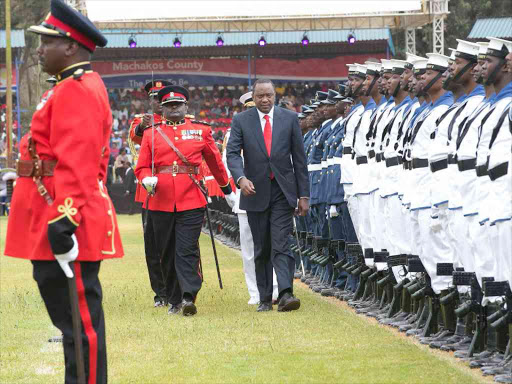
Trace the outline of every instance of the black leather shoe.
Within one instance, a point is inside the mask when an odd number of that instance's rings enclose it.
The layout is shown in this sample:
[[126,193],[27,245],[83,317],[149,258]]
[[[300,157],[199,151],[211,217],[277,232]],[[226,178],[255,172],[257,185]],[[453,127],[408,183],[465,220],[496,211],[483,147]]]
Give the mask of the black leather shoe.
[[196,314],[197,313],[197,309],[195,305],[192,301],[185,299],[184,298],[181,304],[181,309],[184,317],[185,316],[191,316]]
[[171,304],[169,305],[168,314],[171,315],[175,315],[180,313],[182,309],[182,303],[178,303],[180,304]]
[[272,303],[270,302],[260,302],[259,306],[258,304],[257,312],[261,312],[272,311]]
[[296,310],[300,308],[300,300],[292,295],[293,294],[285,293],[281,298],[278,305],[278,311],[281,312],[291,311]]

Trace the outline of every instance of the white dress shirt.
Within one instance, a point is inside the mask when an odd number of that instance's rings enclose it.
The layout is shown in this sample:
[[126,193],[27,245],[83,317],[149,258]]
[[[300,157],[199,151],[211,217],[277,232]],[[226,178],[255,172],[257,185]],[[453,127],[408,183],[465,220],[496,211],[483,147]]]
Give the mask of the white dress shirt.
[[258,109],[256,107],[259,117],[262,131],[264,134],[264,130],[266,122],[265,116],[267,115],[270,117],[269,122],[270,120],[271,130],[273,126],[273,117],[274,107],[272,107],[268,114],[266,114],[262,112]]

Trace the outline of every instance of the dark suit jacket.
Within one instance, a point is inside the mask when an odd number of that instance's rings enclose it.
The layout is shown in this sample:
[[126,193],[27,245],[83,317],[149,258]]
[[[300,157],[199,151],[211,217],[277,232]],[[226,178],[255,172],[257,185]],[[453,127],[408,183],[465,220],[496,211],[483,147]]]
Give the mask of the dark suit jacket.
[[134,171],[132,167],[130,167],[127,171],[124,177],[124,182],[125,192],[130,192],[128,193],[133,194],[136,192],[137,182]]
[[[254,183],[256,195],[247,196],[241,195],[240,202],[240,208],[249,211],[263,211],[268,208],[270,202],[271,184],[270,176],[271,170],[291,207],[296,207],[298,197],[309,197],[309,184],[306,157],[304,150],[303,139],[296,113],[276,106],[273,113],[271,157],[269,157],[266,148],[258,112],[255,107],[234,116],[232,121],[230,137],[227,146],[227,163],[235,181],[244,176]],[[243,160],[240,152],[243,151]]]

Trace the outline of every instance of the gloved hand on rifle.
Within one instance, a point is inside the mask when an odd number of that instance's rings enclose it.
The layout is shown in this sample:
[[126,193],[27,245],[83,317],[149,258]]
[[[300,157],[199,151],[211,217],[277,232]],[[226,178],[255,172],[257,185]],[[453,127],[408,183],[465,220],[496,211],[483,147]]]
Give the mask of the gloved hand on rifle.
[[156,186],[158,181],[158,178],[155,176],[151,177],[146,177],[142,179],[142,184],[148,193],[152,195],[154,194],[156,190]]
[[338,210],[337,212],[337,207],[335,205],[331,205],[330,207],[329,214],[331,218],[336,217],[340,216],[339,215]]

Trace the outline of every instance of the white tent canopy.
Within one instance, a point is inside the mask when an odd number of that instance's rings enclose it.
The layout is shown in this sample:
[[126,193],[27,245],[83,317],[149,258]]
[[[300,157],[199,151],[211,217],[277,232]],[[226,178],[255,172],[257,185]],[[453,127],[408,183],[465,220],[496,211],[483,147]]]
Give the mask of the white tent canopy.
[[88,0],[74,0],[76,5],[90,17],[100,29],[134,29],[155,30],[160,29],[187,32],[224,32],[326,30],[379,28],[415,28],[432,22],[434,17],[444,17],[448,13],[447,6],[448,0],[348,0],[331,1],[319,0],[271,0],[252,1],[234,0],[215,1],[211,0],[163,1],[148,0],[142,1]]
[[206,18],[210,19],[245,18],[256,18],[260,19],[300,17],[331,17],[336,15],[382,13],[382,14],[399,12],[416,11],[421,10],[421,0],[406,0],[396,1],[374,0],[349,0],[341,1],[303,0],[293,1],[289,0],[281,1],[276,0],[250,1],[233,0],[229,1],[196,0],[178,1],[156,1],[152,0],[138,1],[122,1],[106,0],[99,1],[89,0],[86,2],[88,15],[91,20],[96,21],[164,19],[197,19]]

